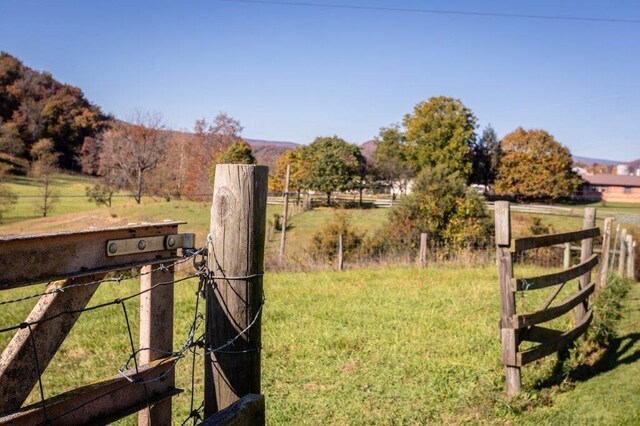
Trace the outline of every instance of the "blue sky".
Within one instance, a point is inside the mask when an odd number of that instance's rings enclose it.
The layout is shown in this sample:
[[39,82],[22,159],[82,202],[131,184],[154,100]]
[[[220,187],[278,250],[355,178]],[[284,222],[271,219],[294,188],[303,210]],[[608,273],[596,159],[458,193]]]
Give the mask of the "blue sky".
[[125,119],[136,109],[161,111],[169,128],[191,129],[196,118],[212,118],[221,110],[240,120],[244,137],[310,143],[316,136],[335,135],[359,144],[377,135],[379,128],[401,120],[419,102],[438,95],[457,97],[477,115],[481,128],[491,122],[500,137],[518,127],[546,129],[577,155],[623,160],[640,159],[640,2],[634,1],[543,1],[313,0],[290,0],[295,3],[470,12],[627,19],[638,22],[607,22],[554,19],[530,19],[375,10],[227,1],[53,1],[1,0],[0,5],[0,48],[16,56],[30,67],[51,72],[55,78],[83,89],[87,97],[105,111]]

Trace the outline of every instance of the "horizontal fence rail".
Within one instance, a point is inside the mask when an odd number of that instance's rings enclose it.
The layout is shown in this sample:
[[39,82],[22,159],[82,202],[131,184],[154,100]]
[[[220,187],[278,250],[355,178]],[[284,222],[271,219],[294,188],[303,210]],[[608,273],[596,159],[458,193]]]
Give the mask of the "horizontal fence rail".
[[[599,256],[593,253],[593,239],[600,236],[600,230],[595,225],[596,210],[592,208],[585,209],[583,230],[547,235],[511,239],[511,205],[507,202],[495,202],[496,245],[501,304],[500,334],[502,342],[502,356],[505,367],[507,394],[512,395],[519,393],[521,388],[521,367],[565,348],[585,333],[593,317],[593,311],[588,308],[588,299],[596,289],[596,284],[590,281],[592,271],[599,263]],[[581,262],[573,266],[565,261],[565,270],[528,278],[515,278],[513,264],[524,251],[569,243],[581,240]],[[515,295],[551,287],[555,287],[541,309],[530,313],[518,313]],[[569,330],[565,331],[543,327],[538,325],[558,318],[574,310],[577,324]],[[578,279],[578,291],[557,304],[552,305],[568,281]],[[537,343],[539,345],[520,351],[520,344],[526,341]],[[510,252],[513,245],[515,253]],[[610,229],[605,235],[610,236]],[[606,223],[610,226],[610,220]]]

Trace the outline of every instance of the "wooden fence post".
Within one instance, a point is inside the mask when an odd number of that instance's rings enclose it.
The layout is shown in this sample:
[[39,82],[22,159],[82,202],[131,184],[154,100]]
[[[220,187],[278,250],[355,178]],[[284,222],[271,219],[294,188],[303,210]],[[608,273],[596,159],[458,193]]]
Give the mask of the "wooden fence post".
[[632,276],[628,277],[634,281],[636,280],[635,267],[636,261],[635,263],[636,253],[636,241],[634,240],[632,245],[631,254],[632,262],[631,262],[633,266],[631,271],[631,275]]
[[627,248],[626,244],[626,240],[627,230],[622,228],[620,235],[620,243],[617,274],[619,277],[624,278],[625,276]]
[[620,225],[619,222],[616,226],[616,228],[614,236],[612,239],[612,253],[609,270],[614,274],[615,268],[616,263],[615,265],[617,247],[618,237],[620,230]]
[[571,244],[569,243],[565,243],[564,246],[563,267],[565,270],[570,268],[571,264]]
[[284,203],[282,221],[281,237],[280,246],[279,257],[279,261],[282,262],[284,258],[285,249],[286,235],[288,216],[289,187],[290,175],[290,165],[288,164],[286,169],[285,186],[284,199]]
[[611,242],[612,226],[613,218],[609,217],[604,219],[603,232],[602,252],[601,254],[600,267],[597,286],[599,290],[605,287],[607,283],[609,270],[609,262]]
[[516,358],[517,344],[516,332],[512,325],[512,319],[515,314],[515,295],[511,287],[511,281],[513,277],[512,260],[510,251],[511,239],[510,204],[505,201],[497,201],[495,205],[495,233],[496,253],[498,265],[501,305],[501,337],[506,377],[506,390],[508,395],[517,395],[521,389],[521,382],[520,367],[518,367]]
[[337,267],[338,271],[342,271],[343,269],[343,235],[339,233],[338,241],[337,262]]
[[[139,356],[140,364],[144,365],[161,358],[169,356],[173,350],[173,309],[174,285],[157,286],[153,291],[148,291],[140,296],[140,333],[139,340],[140,348],[154,348],[149,350],[142,350]],[[172,411],[171,398],[168,398],[148,408],[141,410],[138,415],[138,425],[171,425]],[[148,265],[141,268],[140,285],[140,291],[148,290],[157,284],[173,282],[174,278],[173,264],[161,269],[158,265]],[[173,369],[166,379],[174,382],[174,374]]]
[[419,260],[421,269],[422,268],[426,268],[427,262],[427,244],[428,240],[427,233],[421,233],[420,248]]
[[626,244],[627,250],[627,254],[626,277],[630,279],[635,280],[635,273],[634,268],[635,270],[634,257],[634,246],[633,235],[629,234],[628,233],[627,238]]
[[[583,262],[587,261],[593,254],[593,238],[587,238],[582,240],[581,245],[581,254],[580,261]],[[596,209],[592,207],[584,209],[583,229],[587,229],[595,227],[596,215]],[[588,301],[586,298],[585,301],[577,306],[576,307],[576,323],[579,323],[586,314],[588,310]],[[591,276],[591,270],[579,277],[579,283],[578,290],[581,290],[585,288],[590,284]]]
[[206,345],[208,354],[205,360],[205,417],[225,408],[249,393],[260,393],[261,312],[264,301],[262,285],[268,170],[266,166],[230,164],[220,164],[216,166],[211,214],[210,239],[208,246],[208,266],[214,277],[213,282],[206,286]]

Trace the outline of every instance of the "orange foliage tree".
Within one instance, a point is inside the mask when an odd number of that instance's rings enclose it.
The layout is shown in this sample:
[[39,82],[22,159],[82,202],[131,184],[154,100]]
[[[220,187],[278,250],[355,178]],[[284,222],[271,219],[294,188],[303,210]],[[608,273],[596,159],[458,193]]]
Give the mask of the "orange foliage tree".
[[582,181],[572,170],[572,158],[569,149],[558,142],[547,132],[543,130],[526,130],[518,128],[503,138],[501,145],[502,153],[495,188],[496,193],[512,195],[518,198],[538,199],[543,198],[557,199],[571,195]]

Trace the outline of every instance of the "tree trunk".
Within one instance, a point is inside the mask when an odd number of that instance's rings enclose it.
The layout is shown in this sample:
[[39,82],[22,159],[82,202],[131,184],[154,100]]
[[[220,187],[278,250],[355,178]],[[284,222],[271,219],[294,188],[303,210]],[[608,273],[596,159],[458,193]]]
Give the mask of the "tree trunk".
[[141,203],[142,187],[142,170],[138,168],[137,173],[137,178],[136,189],[134,197],[135,201],[139,204]]

